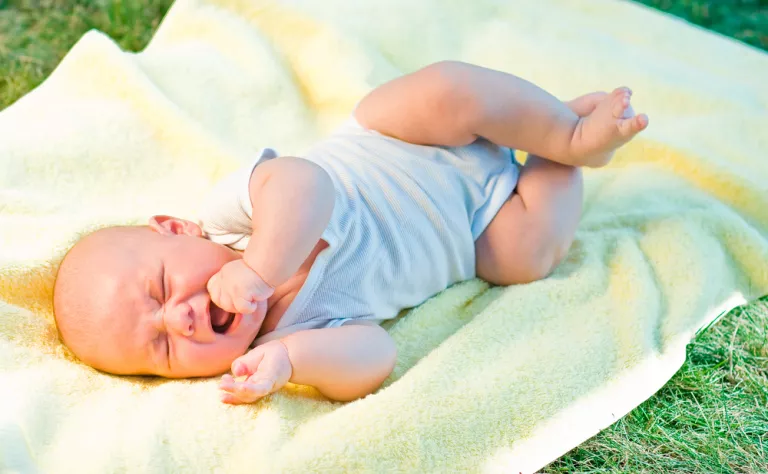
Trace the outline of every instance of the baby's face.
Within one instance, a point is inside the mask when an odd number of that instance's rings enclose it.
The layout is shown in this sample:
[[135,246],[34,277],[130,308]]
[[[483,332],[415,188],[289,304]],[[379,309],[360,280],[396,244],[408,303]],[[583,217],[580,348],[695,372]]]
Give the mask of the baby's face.
[[155,224],[149,228],[139,228],[120,238],[129,240],[101,264],[99,296],[103,310],[93,316],[104,320],[96,323],[104,331],[96,352],[86,359],[96,360],[95,366],[110,372],[122,374],[153,374],[169,377],[211,376],[227,372],[233,360],[246,352],[258,333],[265,313],[244,315],[228,313],[212,303],[206,287],[209,279],[226,263],[242,257],[239,253],[199,236],[199,228],[194,232],[180,226],[166,225],[167,229]]

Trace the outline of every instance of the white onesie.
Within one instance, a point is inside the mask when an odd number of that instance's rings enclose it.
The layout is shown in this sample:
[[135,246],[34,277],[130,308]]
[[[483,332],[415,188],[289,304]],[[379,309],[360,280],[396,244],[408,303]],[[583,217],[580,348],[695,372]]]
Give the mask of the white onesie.
[[[411,144],[362,127],[354,118],[350,118],[325,139],[312,146],[302,157],[321,166],[330,176],[335,187],[335,203],[330,222],[321,237],[330,245],[318,254],[305,282],[274,330],[254,341],[259,344],[300,330],[354,324],[376,324],[396,316],[403,309],[415,306],[454,283],[475,277],[475,242],[517,185],[519,167],[511,150],[481,139],[465,147],[437,147]],[[211,240],[244,251],[250,238],[252,206],[249,195],[249,181],[255,165],[279,155],[272,148],[264,148],[254,163],[234,173],[217,185],[204,204],[200,217],[203,228]]]

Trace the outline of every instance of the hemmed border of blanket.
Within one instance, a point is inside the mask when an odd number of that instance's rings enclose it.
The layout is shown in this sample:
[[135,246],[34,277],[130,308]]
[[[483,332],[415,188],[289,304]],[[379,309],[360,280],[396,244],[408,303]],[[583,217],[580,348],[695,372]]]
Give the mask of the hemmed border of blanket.
[[510,448],[499,449],[482,467],[482,472],[489,474],[506,474],[512,472],[524,474],[536,472],[619,420],[663,388],[686,361],[686,348],[696,334],[706,330],[731,310],[749,303],[741,293],[735,292],[726,301],[710,310],[701,326],[694,334],[688,333],[682,334],[669,344],[665,353],[657,353],[628,370],[599,389],[576,401],[567,408],[536,428],[530,436],[517,442]]
[[14,415],[22,412],[21,407],[23,403],[23,394],[19,393],[16,395],[5,393],[2,399],[4,407],[12,409],[0,411],[0,472],[5,473],[13,473],[36,474],[41,472],[35,461],[35,457],[28,442],[23,425]]

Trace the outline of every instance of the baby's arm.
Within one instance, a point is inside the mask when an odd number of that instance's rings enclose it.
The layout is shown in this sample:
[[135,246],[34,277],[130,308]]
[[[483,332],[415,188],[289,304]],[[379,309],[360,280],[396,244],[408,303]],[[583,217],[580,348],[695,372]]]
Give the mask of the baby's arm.
[[339,327],[308,330],[296,332],[281,339],[268,342],[257,347],[233,362],[232,371],[235,376],[249,376],[244,382],[236,382],[229,374],[223,377],[219,387],[224,391],[222,401],[229,403],[250,403],[279,389],[288,381],[298,384],[313,386],[330,399],[341,401],[351,401],[371,393],[377,389],[395,367],[396,347],[386,331],[379,326],[365,325],[347,325]]
[[257,311],[257,302],[266,300],[278,285],[282,284],[295,274],[318,242],[330,219],[334,204],[334,189],[331,179],[321,167],[304,159],[292,157],[279,157],[258,165],[252,174],[249,185],[249,192],[252,204],[252,235],[242,258],[226,264],[208,281],[208,290],[214,303],[227,311],[245,313]]
[[328,174],[319,166],[307,160],[293,157],[278,157],[256,167],[249,186],[253,209],[252,226],[253,233],[244,254],[245,263],[255,271],[273,288],[283,283],[293,276],[318,242],[330,219],[334,204],[334,187]]

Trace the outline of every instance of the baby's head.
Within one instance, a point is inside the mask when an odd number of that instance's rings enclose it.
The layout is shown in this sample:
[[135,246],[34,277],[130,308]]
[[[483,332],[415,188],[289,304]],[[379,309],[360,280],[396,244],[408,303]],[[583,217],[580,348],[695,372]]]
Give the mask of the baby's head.
[[172,377],[212,376],[227,372],[233,360],[245,353],[257,335],[265,315],[264,311],[250,315],[230,314],[213,304],[207,291],[207,282],[225,263],[242,257],[239,253],[205,238],[199,226],[192,222],[166,216],[154,216],[148,226],[111,227],[97,231],[80,240],[67,254],[60,265],[54,289],[54,315],[62,339],[74,354],[88,365],[103,371],[118,374],[150,374]]

